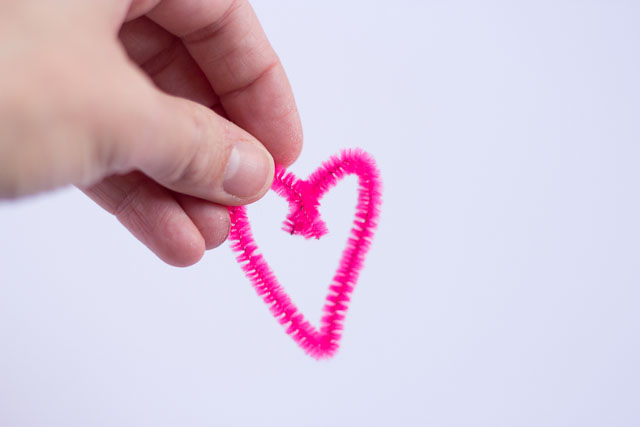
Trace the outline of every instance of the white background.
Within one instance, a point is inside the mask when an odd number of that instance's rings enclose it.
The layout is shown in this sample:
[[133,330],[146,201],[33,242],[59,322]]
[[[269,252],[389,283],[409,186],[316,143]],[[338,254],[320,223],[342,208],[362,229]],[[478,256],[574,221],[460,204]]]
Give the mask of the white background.
[[[305,150],[292,170],[303,177],[340,148],[360,146],[377,157],[386,188],[380,228],[351,305],[340,352],[330,361],[318,362],[306,356],[274,321],[247,281],[226,245],[210,253],[195,267],[179,269],[164,265],[113,219],[74,188],[26,200],[0,204],[0,425],[4,426],[635,426],[640,425],[640,288],[640,167],[640,4],[633,1],[430,2],[260,1],[253,3],[290,76],[305,128]],[[282,282],[312,321],[317,322],[326,288],[335,268],[355,206],[355,180],[349,180],[329,194],[322,204],[332,234],[316,243],[278,231],[287,205],[273,193],[250,209],[259,243]]]

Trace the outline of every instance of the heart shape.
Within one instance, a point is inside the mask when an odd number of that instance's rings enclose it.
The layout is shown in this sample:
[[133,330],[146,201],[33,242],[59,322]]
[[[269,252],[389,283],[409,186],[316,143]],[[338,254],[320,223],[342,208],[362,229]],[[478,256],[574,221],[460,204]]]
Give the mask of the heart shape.
[[329,232],[318,210],[322,196],[344,177],[351,174],[358,175],[358,202],[350,235],[328,292],[319,330],[312,326],[298,310],[280,284],[263,256],[257,252],[258,247],[254,240],[245,207],[230,207],[231,225],[229,237],[233,251],[239,252],[237,259],[256,290],[279,322],[286,327],[286,331],[306,353],[318,359],[331,357],[337,351],[351,294],[356,284],[375,231],[381,202],[381,183],[378,169],[372,157],[360,149],[345,150],[325,162],[306,180],[301,180],[283,168],[277,168],[271,189],[288,201],[290,210],[282,229],[289,233],[317,239]]

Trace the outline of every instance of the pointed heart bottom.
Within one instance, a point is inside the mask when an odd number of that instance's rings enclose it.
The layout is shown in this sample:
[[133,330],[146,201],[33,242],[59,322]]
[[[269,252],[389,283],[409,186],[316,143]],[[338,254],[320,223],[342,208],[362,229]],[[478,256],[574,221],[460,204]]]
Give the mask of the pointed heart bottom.
[[319,238],[328,231],[320,216],[318,209],[321,197],[345,176],[355,174],[359,177],[358,202],[351,232],[326,298],[319,330],[312,326],[298,310],[280,284],[264,258],[258,251],[244,207],[230,207],[231,225],[229,238],[232,243],[232,249],[239,253],[237,259],[258,293],[269,307],[276,319],[285,327],[287,332],[307,354],[318,359],[331,357],[337,351],[350,296],[356,284],[375,231],[381,202],[381,183],[378,170],[372,157],[358,148],[344,151],[325,162],[306,180],[301,180],[281,167],[277,169],[272,188],[277,193],[288,200],[290,211],[282,229],[291,234],[298,234],[308,238]]

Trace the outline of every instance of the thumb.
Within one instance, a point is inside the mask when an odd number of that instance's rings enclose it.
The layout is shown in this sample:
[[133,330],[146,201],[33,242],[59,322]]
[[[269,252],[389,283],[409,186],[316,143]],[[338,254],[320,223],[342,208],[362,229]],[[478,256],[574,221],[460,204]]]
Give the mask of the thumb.
[[107,157],[106,175],[139,170],[160,184],[174,191],[226,205],[239,205],[252,202],[264,195],[272,183],[274,172],[274,162],[268,151],[250,134],[205,106],[186,99],[168,95],[155,88],[145,79],[141,79],[135,91],[128,91],[126,96],[109,95],[110,102],[102,103],[105,107],[98,122],[98,144],[105,145],[102,151],[110,153]]

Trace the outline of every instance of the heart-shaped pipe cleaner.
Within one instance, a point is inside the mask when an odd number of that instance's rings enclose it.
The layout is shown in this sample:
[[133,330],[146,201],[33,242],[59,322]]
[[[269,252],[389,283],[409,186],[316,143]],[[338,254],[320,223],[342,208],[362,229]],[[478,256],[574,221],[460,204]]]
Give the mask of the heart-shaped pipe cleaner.
[[279,322],[285,326],[287,332],[307,354],[319,359],[333,356],[338,348],[351,294],[357,282],[376,229],[381,201],[381,184],[380,175],[374,160],[370,155],[359,149],[350,149],[328,159],[306,180],[301,180],[283,168],[277,168],[272,188],[279,195],[287,199],[290,209],[283,228],[288,233],[301,235],[307,238],[319,238],[328,232],[318,210],[320,201],[324,194],[346,176],[353,174],[358,175],[358,200],[352,228],[337,269],[329,288],[319,330],[312,326],[298,310],[280,284],[264,258],[258,251],[258,246],[254,240],[245,207],[230,207],[231,225],[229,238],[233,250],[239,253],[237,259],[256,290]]

